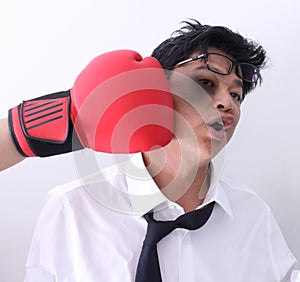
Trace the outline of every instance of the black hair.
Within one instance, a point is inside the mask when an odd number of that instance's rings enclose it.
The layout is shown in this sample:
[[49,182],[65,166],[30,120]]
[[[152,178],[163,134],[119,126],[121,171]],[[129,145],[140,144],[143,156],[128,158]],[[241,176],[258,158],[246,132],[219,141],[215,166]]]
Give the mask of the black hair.
[[[265,66],[266,60],[266,51],[257,43],[249,39],[245,38],[238,33],[234,32],[227,27],[219,26],[202,25],[202,24],[195,20],[181,22],[185,25],[180,29],[172,33],[171,37],[163,42],[153,51],[152,56],[158,59],[164,69],[171,69],[179,62],[189,58],[194,53],[198,51],[206,52],[209,47],[216,48],[226,53],[239,62],[248,63],[252,64],[261,69]],[[244,96],[256,87],[257,83],[245,82],[244,80],[243,86]],[[262,77],[260,76],[258,82],[262,83]]]

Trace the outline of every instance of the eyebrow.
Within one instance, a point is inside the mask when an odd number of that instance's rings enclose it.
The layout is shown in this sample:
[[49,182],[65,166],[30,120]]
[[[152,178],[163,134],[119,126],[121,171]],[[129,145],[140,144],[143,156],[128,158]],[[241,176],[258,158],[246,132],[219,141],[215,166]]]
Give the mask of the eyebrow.
[[206,65],[201,65],[199,66],[198,67],[197,65],[196,70],[207,69],[208,70]]
[[244,86],[242,81],[238,79],[236,79],[232,82],[237,86],[243,88]]

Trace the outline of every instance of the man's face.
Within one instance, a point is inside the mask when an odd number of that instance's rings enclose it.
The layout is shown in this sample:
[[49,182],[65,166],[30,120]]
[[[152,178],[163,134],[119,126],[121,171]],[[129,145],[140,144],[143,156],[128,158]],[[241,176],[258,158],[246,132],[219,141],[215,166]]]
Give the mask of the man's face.
[[[235,74],[235,67],[229,75],[221,75],[213,72],[208,69],[203,59],[187,63],[175,68],[169,79],[171,89],[174,99],[174,107],[176,115],[175,120],[175,139],[170,143],[174,142],[180,145],[181,151],[193,153],[193,151],[198,150],[200,155],[200,161],[206,162],[211,160],[227,143],[231,139],[240,117],[240,104],[243,92],[243,85],[242,80]],[[221,51],[216,49],[209,49],[208,52],[213,52],[229,56]],[[192,54],[194,56],[199,54]]]

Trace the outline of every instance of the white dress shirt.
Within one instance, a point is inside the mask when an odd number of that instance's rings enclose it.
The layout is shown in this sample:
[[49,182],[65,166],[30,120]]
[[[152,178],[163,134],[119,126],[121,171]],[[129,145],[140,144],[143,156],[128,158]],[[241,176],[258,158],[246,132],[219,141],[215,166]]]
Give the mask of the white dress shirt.
[[[131,167],[116,165],[85,180],[81,179],[53,189],[49,194],[48,201],[41,214],[37,224],[27,260],[25,282],[134,282],[136,269],[147,227],[147,223],[142,215],[151,209],[154,209],[154,218],[160,220],[173,220],[185,212],[178,204],[169,201],[162,195],[145,168],[140,153],[133,156],[133,164],[140,169],[136,176]],[[194,231],[176,229],[158,243],[158,254],[163,282],[259,282],[300,281],[299,273],[293,270],[296,260],[290,251],[268,206],[252,190],[220,180],[211,167],[211,186],[203,204],[198,208],[213,201],[216,202],[212,215],[203,227]]]

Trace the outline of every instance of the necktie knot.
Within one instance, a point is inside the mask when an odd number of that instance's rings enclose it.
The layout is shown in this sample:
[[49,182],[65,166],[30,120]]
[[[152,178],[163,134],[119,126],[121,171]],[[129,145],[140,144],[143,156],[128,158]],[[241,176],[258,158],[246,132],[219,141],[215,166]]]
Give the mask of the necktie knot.
[[136,282],[161,282],[161,277],[158,258],[156,245],[159,241],[170,233],[177,228],[184,228],[190,230],[194,230],[199,228],[205,224],[209,218],[212,213],[215,202],[212,202],[200,209],[179,216],[176,220],[172,221],[161,221],[153,219],[153,212],[149,212],[144,216],[148,224],[147,231],[138,265],[136,277]]
[[180,216],[175,220],[163,221],[155,220],[153,217],[153,212],[149,212],[144,216],[148,224],[147,232],[145,237],[144,244],[151,246],[155,246],[159,241],[170,233],[177,228],[182,228],[190,230],[195,230],[199,228],[205,224],[209,218],[213,209],[214,201],[200,209],[184,214]]

